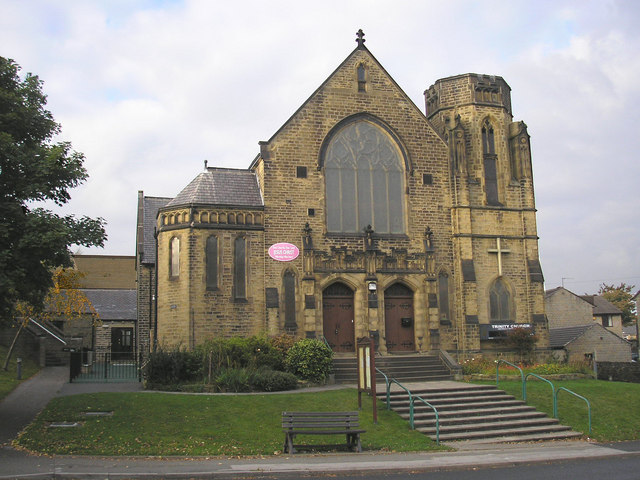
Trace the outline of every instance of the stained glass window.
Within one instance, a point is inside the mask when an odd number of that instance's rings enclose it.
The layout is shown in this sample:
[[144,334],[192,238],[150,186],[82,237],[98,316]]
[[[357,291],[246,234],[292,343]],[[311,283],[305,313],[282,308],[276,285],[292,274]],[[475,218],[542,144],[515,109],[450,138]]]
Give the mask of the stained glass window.
[[370,224],[377,233],[404,233],[404,175],[402,155],[394,140],[381,128],[367,121],[361,120],[350,123],[332,136],[327,148],[324,161],[326,186],[327,218],[328,232],[361,232]]
[[498,278],[491,287],[490,292],[490,319],[492,322],[497,321],[511,321],[511,295],[503,279],[502,278]]

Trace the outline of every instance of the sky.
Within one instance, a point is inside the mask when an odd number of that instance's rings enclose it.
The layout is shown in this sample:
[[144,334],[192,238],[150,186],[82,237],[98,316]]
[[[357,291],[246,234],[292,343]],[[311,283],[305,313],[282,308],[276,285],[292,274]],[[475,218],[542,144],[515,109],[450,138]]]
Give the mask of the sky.
[[355,48],[356,30],[363,28],[367,47],[420,109],[424,111],[423,92],[439,78],[470,72],[502,76],[511,87],[514,120],[526,122],[531,137],[540,255],[547,290],[561,285],[578,294],[596,293],[601,283],[640,285],[640,81],[640,2],[633,0],[492,0],[478,1],[339,0],[307,1],[127,0],[0,0],[0,55],[11,59],[43,80],[49,108],[62,128],[60,140],[70,141],[86,158],[89,181],[71,192],[72,199],[61,211],[106,219],[108,239],[104,249],[80,248],[79,254],[135,255],[137,191],[149,196],[175,197],[203,168],[205,158],[210,166],[247,168],[258,152],[258,141],[268,139]]

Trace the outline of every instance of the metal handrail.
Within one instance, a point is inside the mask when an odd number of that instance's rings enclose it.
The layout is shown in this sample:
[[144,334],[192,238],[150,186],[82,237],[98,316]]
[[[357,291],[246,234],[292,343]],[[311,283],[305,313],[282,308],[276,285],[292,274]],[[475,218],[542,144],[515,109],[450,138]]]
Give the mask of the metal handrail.
[[526,394],[525,387],[525,383],[523,370],[518,366],[512,363],[501,359],[496,361],[496,386],[499,386],[499,368],[501,363],[504,363],[518,369],[521,375],[522,391],[523,398],[524,398]]
[[439,445],[439,416],[436,408],[428,402],[419,396],[414,396],[410,402],[410,411],[411,425],[412,429],[415,429],[413,423],[414,400],[417,399],[421,401],[429,407],[432,408],[435,414],[436,424],[436,444]]
[[563,390],[583,400],[587,403],[588,411],[589,435],[592,431],[591,414],[591,406],[589,400],[584,397],[564,387],[559,387],[557,391],[556,391],[554,395],[555,401],[555,406],[554,417],[558,419],[557,398],[559,392]]
[[331,347],[328,342],[325,336],[324,335],[320,335],[320,338],[329,349],[331,349]]
[[409,398],[410,408],[410,426],[413,431],[415,429],[414,420],[414,403],[415,399],[418,399],[434,410],[436,421],[436,442],[439,446],[439,416],[436,408],[425,400],[418,396],[414,396],[409,389],[392,377],[388,377],[385,373],[376,367],[375,369],[378,373],[382,374],[385,379],[386,387],[386,396],[387,410],[391,410],[390,401],[390,387],[391,383],[394,383],[407,392]]
[[536,374],[530,372],[525,375],[524,383],[525,385],[524,390],[523,401],[526,402],[526,391],[527,393],[526,387],[526,383],[529,376],[532,376],[541,380],[547,383],[551,386],[552,390],[552,395],[554,399],[553,402],[553,412],[555,413],[556,409],[555,396],[555,387],[553,383],[547,379],[544,378]]
[[31,318],[29,318],[29,320],[47,333],[54,338],[65,345],[67,344],[67,342],[51,331],[44,326],[39,323],[35,320]]

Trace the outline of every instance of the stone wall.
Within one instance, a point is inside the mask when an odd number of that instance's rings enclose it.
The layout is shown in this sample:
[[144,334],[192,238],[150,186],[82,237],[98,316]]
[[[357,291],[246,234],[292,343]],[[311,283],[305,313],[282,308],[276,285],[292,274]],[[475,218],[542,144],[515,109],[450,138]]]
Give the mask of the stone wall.
[[548,292],[545,296],[545,304],[546,312],[549,322],[549,328],[557,328],[582,325],[587,325],[593,323],[593,306],[589,303],[571,292],[563,288],[558,288]]
[[636,362],[597,362],[598,380],[606,380],[626,382],[640,383],[640,363]]

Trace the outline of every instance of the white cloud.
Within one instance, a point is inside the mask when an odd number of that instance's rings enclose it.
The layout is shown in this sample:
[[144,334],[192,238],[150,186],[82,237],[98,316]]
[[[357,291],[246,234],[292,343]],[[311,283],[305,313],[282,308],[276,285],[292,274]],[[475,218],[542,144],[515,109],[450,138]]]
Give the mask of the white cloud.
[[468,72],[502,75],[511,86],[515,118],[525,120],[532,136],[542,266],[550,288],[559,284],[564,276],[591,282],[578,285],[594,292],[599,281],[633,277],[640,269],[638,252],[640,195],[636,186],[640,173],[636,156],[640,141],[637,136],[639,92],[640,10],[630,1],[493,1],[478,3],[460,0],[445,3],[368,1],[307,3],[281,0],[270,2],[151,1],[64,1],[36,0],[29,2],[4,2],[0,27],[1,56],[9,56],[44,80],[50,108],[63,127],[63,136],[86,154],[90,180],[74,192],[68,211],[106,218],[109,223],[109,240],[105,253],[133,254],[137,189],[154,196],[174,196],[200,171],[204,158],[212,165],[246,167],[258,151],[258,140],[267,140],[355,47],[355,31],[364,28],[368,47],[415,103],[423,110],[422,92],[438,78]]

